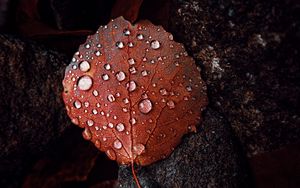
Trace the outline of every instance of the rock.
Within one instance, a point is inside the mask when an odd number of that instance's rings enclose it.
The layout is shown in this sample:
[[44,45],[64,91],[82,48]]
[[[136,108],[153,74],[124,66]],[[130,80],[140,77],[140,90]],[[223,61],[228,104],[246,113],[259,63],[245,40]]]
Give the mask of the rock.
[[15,37],[6,35],[0,35],[0,64],[1,68],[0,75],[1,80],[0,85],[0,152],[0,187],[11,187],[18,186],[20,180],[23,172],[29,167],[33,159],[41,152],[45,150],[50,142],[56,140],[63,132],[71,124],[66,114],[63,102],[61,97],[62,87],[61,81],[63,78],[65,66],[69,63],[67,59],[64,55],[45,49],[30,41],[24,41]]
[[[241,153],[238,142],[234,138],[232,131],[228,123],[225,119],[212,109],[208,109],[204,115],[204,121],[197,134],[191,134],[186,136],[183,141],[168,158],[152,165],[144,167],[136,167],[136,173],[139,179],[141,186],[150,188],[161,187],[245,187],[251,187],[251,183],[248,175],[248,168],[245,162],[245,158]],[[119,171],[119,187],[136,187],[130,167],[122,166]]]

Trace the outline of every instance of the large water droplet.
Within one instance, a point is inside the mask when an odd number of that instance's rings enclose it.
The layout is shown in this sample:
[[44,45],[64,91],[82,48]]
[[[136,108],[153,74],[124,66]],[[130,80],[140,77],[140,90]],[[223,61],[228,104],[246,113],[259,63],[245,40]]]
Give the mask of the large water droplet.
[[160,44],[159,41],[155,40],[151,41],[151,45],[150,43],[152,49],[159,49],[160,48]]
[[149,113],[152,109],[152,102],[148,99],[143,99],[139,104],[139,108],[140,112],[141,112],[145,114]]
[[126,76],[124,72],[122,71],[121,71],[117,73],[116,76],[116,77],[118,81],[122,81],[125,80]]
[[92,138],[92,134],[90,130],[87,128],[86,127],[82,133],[84,139],[89,140]]
[[171,100],[167,102],[167,106],[171,109],[175,108],[175,104],[174,101]]
[[131,81],[126,84],[126,85],[129,92],[131,92],[135,90],[136,90],[137,86],[135,81]]
[[122,147],[122,142],[121,144],[120,140],[115,140],[113,144],[114,148],[119,149],[123,148]]
[[102,77],[103,80],[105,81],[109,80],[109,75],[107,74],[103,74]]
[[124,43],[120,41],[119,41],[117,42],[116,43],[116,47],[120,49],[124,48]]
[[78,81],[78,85],[77,83],[79,89],[82,90],[84,90],[85,91],[90,89],[93,83],[92,78],[89,76],[85,75],[85,76],[80,77]]
[[125,129],[125,127],[123,123],[119,123],[116,125],[116,129],[120,132],[124,131]]
[[133,146],[134,153],[137,155],[140,155],[145,152],[145,146],[142,144],[137,144]]
[[110,102],[114,102],[115,100],[115,99],[114,95],[110,94],[107,96],[108,101]]
[[74,107],[78,109],[81,108],[82,105],[80,101],[76,100],[74,103]]
[[106,152],[107,156],[112,160],[115,160],[116,158],[116,154],[112,149],[108,149]]
[[137,39],[139,40],[143,40],[144,38],[143,34],[137,34]]

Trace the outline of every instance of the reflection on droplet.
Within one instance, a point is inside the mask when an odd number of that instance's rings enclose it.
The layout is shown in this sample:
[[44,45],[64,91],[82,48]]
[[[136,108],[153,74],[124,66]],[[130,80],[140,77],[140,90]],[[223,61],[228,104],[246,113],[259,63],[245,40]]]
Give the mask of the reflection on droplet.
[[92,78],[89,76],[85,75],[85,76],[80,77],[78,81],[78,85],[77,83],[79,89],[82,90],[84,90],[85,91],[90,89],[93,83]]
[[123,123],[119,123],[116,125],[116,129],[120,132],[124,131],[125,129],[125,127]]
[[143,99],[139,104],[139,108],[140,112],[145,114],[149,113],[152,109],[152,102],[148,99]]
[[171,109],[175,108],[175,104],[174,101],[171,100],[167,102],[167,106]]
[[74,103],[74,107],[78,109],[81,108],[82,105],[80,101],[76,100]]
[[125,80],[126,76],[124,72],[122,71],[121,71],[117,73],[116,76],[116,77],[118,81],[122,81]]
[[127,83],[126,86],[129,92],[133,92],[132,91],[136,90],[137,86],[135,81],[131,81]]
[[122,142],[121,144],[120,140],[115,140],[113,144],[114,148],[119,149],[123,148],[122,147]]
[[160,44],[159,41],[155,40],[151,41],[151,45],[150,43],[152,49],[159,49],[160,48]]

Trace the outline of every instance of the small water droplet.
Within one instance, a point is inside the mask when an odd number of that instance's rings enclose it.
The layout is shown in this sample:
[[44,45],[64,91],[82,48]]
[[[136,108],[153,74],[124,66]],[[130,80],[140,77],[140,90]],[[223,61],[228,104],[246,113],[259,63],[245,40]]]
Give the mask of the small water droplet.
[[94,125],[94,121],[92,120],[87,120],[87,122],[86,122],[88,126],[93,126]]
[[140,112],[145,114],[149,113],[152,109],[152,102],[148,99],[143,99],[139,104],[139,108]]
[[109,80],[109,75],[107,74],[103,74],[102,77],[103,80],[105,81]]
[[136,68],[134,67],[130,67],[132,68],[129,68],[130,73],[132,74],[136,74],[137,72]]
[[96,109],[93,109],[92,112],[95,116],[98,112]]
[[171,100],[167,102],[167,106],[171,109],[175,108],[175,104],[174,101]]
[[124,98],[123,101],[126,105],[127,104],[129,103],[129,99],[128,98]]
[[92,134],[90,130],[87,128],[86,127],[82,133],[84,139],[89,140],[92,138]]
[[105,64],[104,67],[106,70],[110,70],[111,68],[110,64]]
[[117,42],[116,43],[116,47],[120,49],[124,48],[124,43],[120,41],[119,41]]
[[178,59],[180,58],[180,55],[179,54],[175,54],[175,58]]
[[101,54],[102,55],[100,51],[96,51],[95,54],[98,58]]
[[168,93],[166,89],[165,88],[161,88],[160,90],[160,94],[164,96],[167,95],[168,95]]
[[113,144],[114,148],[119,149],[123,148],[122,147],[122,142],[121,144],[120,140],[115,140]]
[[112,149],[108,149],[106,152],[107,156],[112,160],[115,160],[116,158],[116,154]]
[[126,36],[129,36],[131,32],[130,31],[130,30],[126,28],[126,29],[123,30],[123,34]]
[[139,40],[143,40],[144,38],[143,34],[137,34],[137,39]]
[[145,146],[142,144],[137,144],[133,146],[134,153],[137,155],[140,155],[145,152]]
[[91,77],[86,75],[84,76],[83,76],[78,79],[78,84],[77,82],[78,88],[81,90],[85,90],[83,91],[89,90],[92,86],[93,82]]
[[97,44],[97,48],[101,48],[103,46],[101,44]]
[[171,34],[168,36],[169,40],[173,40],[174,38],[172,34]]
[[128,45],[131,49],[134,45],[132,42],[129,42]]
[[111,128],[115,127],[114,126],[113,123],[108,123],[108,127]]
[[110,102],[114,102],[115,100],[115,99],[114,95],[110,94],[107,96],[108,101]]
[[150,43],[152,49],[159,49],[160,47],[160,42],[156,40],[151,41],[151,45]]
[[93,90],[93,94],[96,98],[99,94],[100,93],[96,90]]
[[123,71],[119,71],[116,75],[117,80],[120,81],[121,81],[125,80],[126,76],[124,72]]
[[135,81],[131,81],[127,83],[126,86],[129,92],[133,92],[132,91],[136,90],[137,86]]
[[99,149],[101,146],[101,142],[98,140],[95,141],[95,146]]
[[143,75],[144,77],[148,75],[148,71],[144,70],[140,73],[142,73],[142,77]]
[[87,100],[85,103],[84,101],[84,105],[87,109],[89,106],[89,102]]
[[190,92],[192,91],[192,87],[191,86],[187,86],[186,89],[189,93]]
[[123,123],[118,123],[116,126],[117,131],[121,132],[125,130],[125,127]]
[[92,46],[90,44],[86,44],[85,47],[87,49],[88,49]]
[[134,65],[135,64],[135,60],[133,58],[129,58],[128,61],[128,62],[130,65]]
[[135,125],[136,123],[136,119],[135,118],[131,118],[130,121],[132,125]]
[[76,100],[74,103],[74,107],[78,109],[80,109],[82,105],[80,101]]
[[72,69],[76,70],[77,69],[77,65],[75,63],[72,67]]

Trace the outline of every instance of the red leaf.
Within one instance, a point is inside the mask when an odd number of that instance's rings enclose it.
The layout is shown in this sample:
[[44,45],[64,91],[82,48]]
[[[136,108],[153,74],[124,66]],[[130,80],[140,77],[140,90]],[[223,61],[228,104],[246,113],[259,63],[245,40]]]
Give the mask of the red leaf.
[[101,26],[95,35],[89,36],[85,44],[81,45],[75,54],[71,64],[67,67],[65,77],[63,81],[64,89],[63,97],[70,117],[74,123],[85,129],[83,133],[84,138],[93,142],[100,150],[105,151],[110,158],[122,164],[129,164],[134,162],[140,165],[148,165],[169,155],[179,143],[183,135],[190,131],[195,131],[201,116],[201,112],[207,104],[206,87],[200,76],[200,69],[196,67],[194,60],[188,56],[183,45],[174,41],[172,35],[159,26],[155,26],[146,20],[133,25],[122,18],[118,18],[105,26]]

